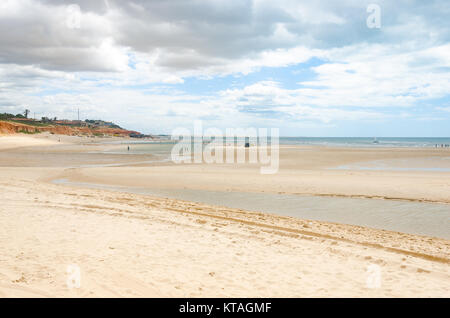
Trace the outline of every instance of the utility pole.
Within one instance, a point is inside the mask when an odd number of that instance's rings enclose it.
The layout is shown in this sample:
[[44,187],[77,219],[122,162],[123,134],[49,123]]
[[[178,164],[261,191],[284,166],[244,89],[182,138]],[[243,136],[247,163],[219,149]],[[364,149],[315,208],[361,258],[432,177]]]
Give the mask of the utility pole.
[[80,120],[79,111],[79,107],[78,110],[78,122]]

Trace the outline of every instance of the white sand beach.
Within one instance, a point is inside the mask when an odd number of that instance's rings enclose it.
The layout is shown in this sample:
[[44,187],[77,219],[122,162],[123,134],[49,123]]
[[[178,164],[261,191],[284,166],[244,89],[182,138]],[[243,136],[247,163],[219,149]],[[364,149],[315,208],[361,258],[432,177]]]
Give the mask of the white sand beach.
[[[281,149],[281,172],[271,176],[260,175],[257,168],[249,165],[241,167],[213,165],[132,164],[143,159],[133,155],[110,158],[125,164],[117,167],[76,167],[76,161],[92,163],[100,159],[91,149],[111,149],[111,145],[89,145],[82,137],[41,136],[0,137],[0,191],[2,198],[0,209],[0,297],[323,297],[450,297],[450,242],[444,239],[327,222],[321,222],[138,194],[53,184],[52,180],[60,178],[93,183],[149,187],[252,191],[387,198],[450,203],[449,173],[366,171],[335,171],[324,167],[366,160],[449,155],[429,150],[400,149],[396,151],[293,147],[294,151],[305,155],[293,161],[294,153]],[[81,270],[80,288],[69,288],[67,268],[74,265]],[[380,271],[380,288],[370,288],[368,266],[375,265]],[[62,152],[69,163],[47,160]],[[326,158],[323,162],[310,159],[315,157]],[[333,156],[322,155],[331,152]]]

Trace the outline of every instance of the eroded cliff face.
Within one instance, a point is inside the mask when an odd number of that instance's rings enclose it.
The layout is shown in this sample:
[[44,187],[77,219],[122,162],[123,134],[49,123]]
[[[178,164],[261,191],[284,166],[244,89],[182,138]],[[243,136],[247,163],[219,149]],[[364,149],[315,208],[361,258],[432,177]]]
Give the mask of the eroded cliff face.
[[38,127],[14,122],[0,121],[0,134],[32,133],[47,132],[58,134],[69,135],[98,135],[121,136],[125,137],[128,136],[132,133],[138,133],[138,132],[126,130],[118,128],[100,127],[95,128],[85,127],[74,127],[58,125],[51,125],[42,127]]
[[3,121],[0,121],[0,134],[13,134],[21,132],[28,132],[30,133],[35,132],[35,128],[27,125]]

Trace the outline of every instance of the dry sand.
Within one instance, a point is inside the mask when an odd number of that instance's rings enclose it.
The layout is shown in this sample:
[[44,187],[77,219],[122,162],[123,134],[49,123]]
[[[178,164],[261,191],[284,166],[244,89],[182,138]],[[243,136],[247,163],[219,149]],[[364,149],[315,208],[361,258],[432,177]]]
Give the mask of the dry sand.
[[14,135],[10,136],[0,136],[0,149],[1,151],[18,148],[24,147],[37,146],[44,146],[55,145],[58,141],[53,139],[47,138],[33,138],[26,135]]
[[[158,187],[181,187],[274,192],[401,197],[414,200],[449,201],[449,173],[328,171],[329,166],[379,158],[436,157],[447,155],[431,150],[407,150],[383,151],[311,148],[288,148],[294,152],[282,151],[281,173],[271,176],[260,176],[257,167],[248,165],[241,167],[210,165],[170,165],[100,168],[73,168],[74,158],[66,168],[62,163],[48,166],[26,158],[34,154],[64,153],[67,158],[84,151],[93,162],[102,160],[92,154],[90,146],[67,139],[62,146],[53,136],[28,137],[0,137],[0,190],[2,202],[0,211],[0,297],[53,297],[137,296],[156,297],[216,297],[220,296],[253,297],[316,297],[321,296],[390,297],[450,297],[450,244],[447,240],[331,223],[304,220],[175,200],[101,190],[86,189],[50,184],[50,180],[63,177],[109,184],[127,184]],[[67,267],[73,264],[81,269],[81,288],[67,288]],[[381,288],[368,288],[366,283],[370,275],[367,271],[369,265],[379,266],[381,273]],[[115,158],[129,163],[143,159],[137,156]]]

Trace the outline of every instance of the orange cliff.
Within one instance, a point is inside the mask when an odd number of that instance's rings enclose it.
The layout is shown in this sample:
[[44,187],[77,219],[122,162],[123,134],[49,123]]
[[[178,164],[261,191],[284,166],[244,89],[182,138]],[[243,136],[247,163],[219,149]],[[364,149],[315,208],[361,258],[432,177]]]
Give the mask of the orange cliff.
[[0,134],[32,133],[48,132],[56,134],[69,135],[87,135],[91,136],[96,135],[105,135],[112,136],[129,137],[131,133],[139,134],[139,132],[127,130],[119,128],[101,127],[97,127],[93,128],[89,127],[78,127],[58,125],[38,126],[34,126],[21,123],[5,121],[0,121]]

